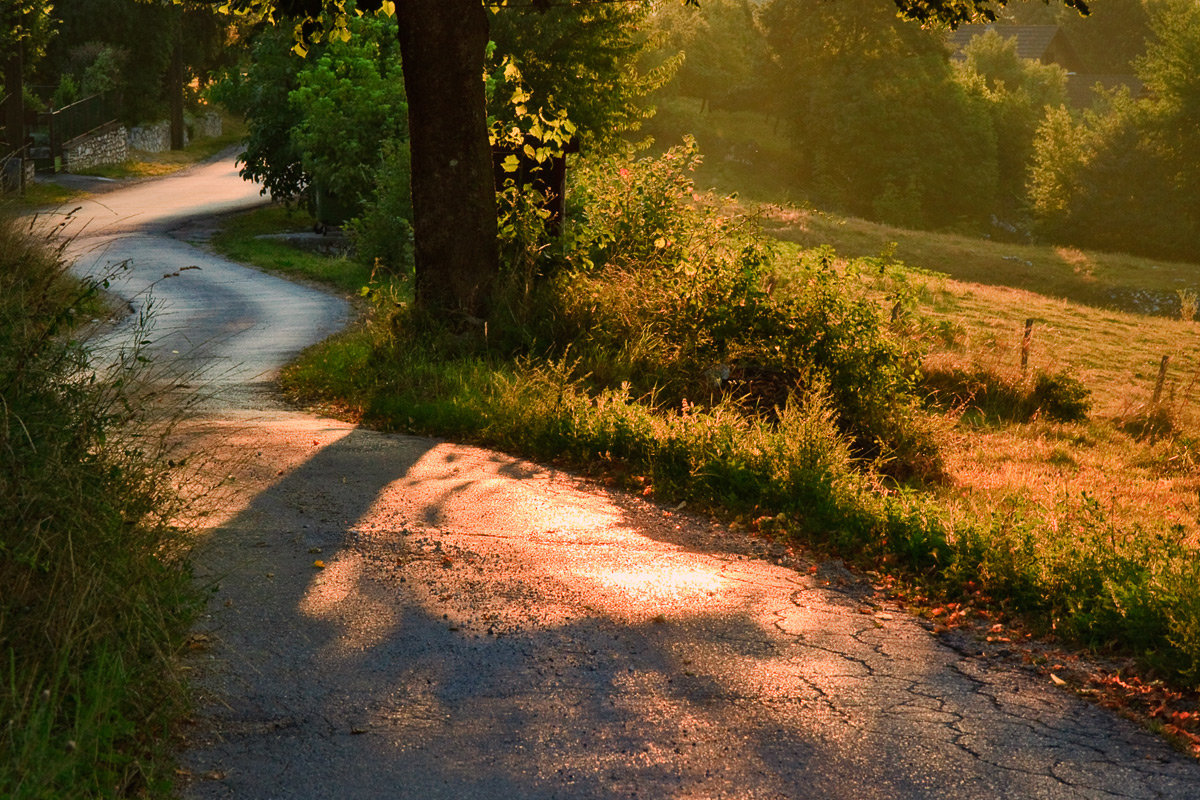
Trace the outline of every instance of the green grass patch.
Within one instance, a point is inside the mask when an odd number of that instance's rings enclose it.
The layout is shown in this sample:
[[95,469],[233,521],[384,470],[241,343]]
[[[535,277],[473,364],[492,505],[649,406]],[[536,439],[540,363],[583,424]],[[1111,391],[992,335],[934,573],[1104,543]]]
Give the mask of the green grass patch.
[[3,196],[3,201],[16,207],[29,208],[36,208],[61,205],[79,196],[77,193],[53,183],[35,182],[27,185],[25,191],[18,195]]
[[90,369],[86,349],[76,338],[99,306],[100,285],[70,279],[54,244],[31,235],[25,225],[0,221],[0,506],[0,699],[0,795],[16,800],[170,795],[173,779],[172,729],[187,704],[174,661],[198,604],[190,580],[184,540],[168,522],[176,507],[169,477],[156,456],[162,440],[142,414],[154,403],[135,392],[139,362],[135,353],[111,368]]
[[317,281],[347,293],[356,293],[371,281],[373,269],[347,256],[333,257],[316,252],[307,251],[280,239],[262,237],[276,234],[309,232],[313,230],[314,220],[304,211],[278,204],[265,207],[231,218],[210,243],[216,251],[229,259],[293,277]]

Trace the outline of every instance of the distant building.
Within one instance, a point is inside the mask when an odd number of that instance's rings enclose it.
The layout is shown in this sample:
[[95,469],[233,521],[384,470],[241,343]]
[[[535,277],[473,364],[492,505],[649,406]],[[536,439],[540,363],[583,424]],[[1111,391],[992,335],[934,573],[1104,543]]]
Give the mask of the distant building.
[[1134,74],[1099,74],[1090,72],[1060,27],[1055,25],[1011,25],[994,23],[979,25],[965,25],[950,33],[947,39],[952,59],[960,61],[965,59],[964,48],[976,37],[993,29],[1005,39],[1016,39],[1016,50],[1019,57],[1047,64],[1057,64],[1067,71],[1067,92],[1069,105],[1076,108],[1088,108],[1096,102],[1095,86],[1100,85],[1105,91],[1127,86],[1136,98],[1144,92],[1143,86]]
[[981,25],[965,25],[950,33],[948,40],[954,59],[959,60],[965,58],[963,51],[967,44],[976,37],[994,29],[1005,39],[1016,39],[1016,50],[1020,58],[1038,61],[1043,64],[1056,64],[1063,67],[1069,73],[1085,72],[1085,65],[1070,43],[1060,27],[1056,25],[1021,25],[985,24]]

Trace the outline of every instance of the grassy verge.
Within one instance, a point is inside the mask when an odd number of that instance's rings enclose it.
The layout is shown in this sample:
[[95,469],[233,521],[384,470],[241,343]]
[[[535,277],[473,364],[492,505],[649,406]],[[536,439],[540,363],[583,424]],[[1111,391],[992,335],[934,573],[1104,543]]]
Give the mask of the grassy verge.
[[274,234],[307,232],[312,230],[313,220],[305,212],[280,205],[272,205],[232,218],[220,233],[213,237],[210,244],[215,250],[230,259],[297,278],[318,281],[348,293],[356,293],[371,281],[371,268],[345,256],[331,256],[304,250],[279,239],[261,237]]
[[171,732],[186,700],[173,662],[196,606],[181,537],[167,522],[174,508],[168,480],[154,455],[158,440],[139,417],[145,399],[132,396],[138,361],[134,353],[122,364],[98,373],[88,367],[85,348],[73,338],[93,312],[99,287],[70,279],[53,243],[41,241],[11,221],[0,222],[0,476],[0,687],[0,796],[17,799],[170,796],[173,778]]

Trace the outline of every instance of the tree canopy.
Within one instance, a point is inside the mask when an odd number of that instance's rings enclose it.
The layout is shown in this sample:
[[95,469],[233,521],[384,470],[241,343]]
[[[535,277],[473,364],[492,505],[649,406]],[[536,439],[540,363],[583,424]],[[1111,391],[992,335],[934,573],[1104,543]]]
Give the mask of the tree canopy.
[[[488,314],[491,289],[500,267],[496,247],[496,203],[482,75],[492,13],[518,4],[500,0],[488,6],[478,0],[358,0],[354,7],[345,0],[226,0],[221,10],[259,15],[277,25],[291,25],[300,50],[313,40],[350,38],[350,14],[380,14],[396,17],[409,114],[417,300],[422,305],[468,319],[477,319]],[[902,16],[923,24],[956,25],[976,19],[994,19],[1007,0],[892,0]],[[527,6],[538,12],[559,4],[551,0],[530,0]],[[601,3],[582,0],[562,4],[585,9]],[[1062,0],[1068,6],[1085,11],[1084,0]],[[621,4],[627,11],[646,6],[644,0]]]

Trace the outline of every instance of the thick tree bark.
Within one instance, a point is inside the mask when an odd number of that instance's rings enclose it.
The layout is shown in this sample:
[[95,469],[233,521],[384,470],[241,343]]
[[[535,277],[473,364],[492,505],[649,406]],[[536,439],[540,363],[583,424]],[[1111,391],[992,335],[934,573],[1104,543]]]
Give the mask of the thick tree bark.
[[184,69],[182,35],[182,12],[177,10],[175,14],[175,22],[174,41],[168,75],[168,81],[170,146],[172,150],[182,150],[185,146],[184,93]]
[[489,34],[487,12],[480,0],[401,0],[397,4],[398,31],[409,115],[417,302],[425,308],[462,317],[485,317],[491,292],[499,267],[496,239],[496,202],[486,118],[483,78],[484,56]]

